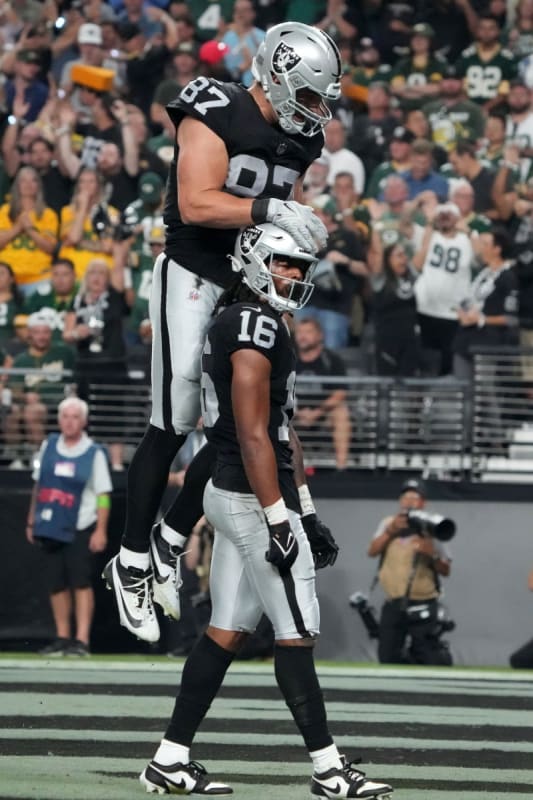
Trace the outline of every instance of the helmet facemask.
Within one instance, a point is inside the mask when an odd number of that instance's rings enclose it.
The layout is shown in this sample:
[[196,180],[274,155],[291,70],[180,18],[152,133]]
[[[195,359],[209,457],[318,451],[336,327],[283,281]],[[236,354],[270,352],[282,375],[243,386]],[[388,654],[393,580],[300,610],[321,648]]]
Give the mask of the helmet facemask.
[[[264,299],[271,307],[280,312],[293,312],[302,308],[308,301],[314,289],[314,285],[311,281],[317,262],[317,258],[298,247],[290,235],[273,225],[268,223],[245,229],[237,239],[235,256],[231,257],[233,269],[241,273],[243,282],[259,297]],[[276,260],[284,261],[289,267],[296,266],[302,271],[303,279],[296,279],[273,272]],[[276,281],[287,287],[286,291],[278,292]]]

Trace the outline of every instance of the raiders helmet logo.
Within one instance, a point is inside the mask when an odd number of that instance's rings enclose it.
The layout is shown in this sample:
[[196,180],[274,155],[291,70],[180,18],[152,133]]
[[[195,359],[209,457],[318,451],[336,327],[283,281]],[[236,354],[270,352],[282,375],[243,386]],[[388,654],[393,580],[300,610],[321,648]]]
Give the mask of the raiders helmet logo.
[[290,47],[283,42],[280,42],[273,54],[272,59],[272,67],[275,73],[281,73],[289,71],[297,65],[301,61],[301,57]]
[[249,253],[253,249],[260,238],[263,232],[258,228],[250,227],[244,231],[241,237],[241,250],[243,254]]

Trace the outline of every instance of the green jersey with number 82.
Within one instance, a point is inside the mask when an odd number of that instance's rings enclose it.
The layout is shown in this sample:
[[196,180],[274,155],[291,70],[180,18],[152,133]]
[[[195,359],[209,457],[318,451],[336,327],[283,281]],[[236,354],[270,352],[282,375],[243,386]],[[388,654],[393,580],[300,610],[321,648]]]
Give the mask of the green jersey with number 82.
[[457,74],[464,78],[464,89],[469,99],[479,104],[483,104],[495,98],[500,94],[506,94],[508,90],[508,84],[517,74],[517,65],[513,54],[508,50],[501,48],[497,49],[492,57],[486,60],[481,58],[477,47],[473,45],[463,51],[456,64]]

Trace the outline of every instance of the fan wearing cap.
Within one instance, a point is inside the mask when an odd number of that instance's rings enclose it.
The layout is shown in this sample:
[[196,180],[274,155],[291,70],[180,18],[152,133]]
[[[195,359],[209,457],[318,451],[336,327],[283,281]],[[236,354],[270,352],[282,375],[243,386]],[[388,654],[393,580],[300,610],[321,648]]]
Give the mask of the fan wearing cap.
[[164,229],[161,218],[159,225],[153,225],[147,233],[147,242],[148,252],[135,252],[130,249],[125,277],[126,293],[126,301],[131,309],[126,324],[126,341],[131,345],[145,344],[151,341],[151,325],[149,321],[149,301],[152,283],[154,262],[164,249]]
[[41,56],[39,51],[35,49],[21,49],[17,51],[13,69],[13,77],[7,79],[3,89],[6,107],[9,117],[10,124],[19,124],[24,125],[37,119],[48,98],[49,90],[48,86],[39,79],[41,68]]
[[452,350],[453,338],[457,329],[457,310],[469,289],[474,258],[473,248],[468,234],[458,228],[461,216],[458,208],[452,202],[436,205],[433,214],[426,210],[429,219],[421,246],[413,258],[413,265],[421,273],[415,285],[422,345],[426,348],[440,353],[440,374],[445,375],[450,373],[452,368]]
[[446,65],[443,71],[439,97],[424,104],[423,110],[430,124],[431,136],[434,143],[442,147],[448,152],[459,139],[469,139],[475,141],[482,137],[485,123],[485,116],[480,107],[465,96],[463,81],[454,65]]
[[13,392],[13,404],[5,424],[6,442],[13,447],[27,441],[32,446],[33,452],[37,450],[44,438],[50,405],[56,403],[58,381],[62,380],[62,371],[73,369],[75,358],[72,348],[65,343],[53,343],[53,331],[62,324],[55,309],[45,308],[31,314],[27,319],[28,335],[28,346],[13,359],[13,368],[27,372],[24,377],[14,376],[10,378],[9,385]]
[[355,46],[355,66],[345,65],[342,83],[342,94],[358,103],[367,103],[368,95],[368,88],[371,83],[378,81],[389,82],[391,67],[387,64],[381,63],[381,55],[373,39],[364,36]]
[[439,92],[442,75],[446,65],[445,60],[432,53],[432,43],[435,33],[431,26],[426,23],[418,23],[413,26],[410,43],[410,53],[405,57],[401,58],[393,65],[390,78],[392,91],[399,98],[401,105],[404,109],[416,107],[429,98],[437,96]]
[[412,145],[415,140],[415,136],[410,130],[403,126],[398,126],[394,129],[389,145],[390,160],[384,162],[376,167],[370,176],[365,193],[366,197],[377,199],[383,190],[385,181],[389,175],[405,172],[411,168],[411,161]]
[[[379,626],[378,655],[380,663],[412,663],[447,666],[452,664],[450,653],[439,640],[439,632],[435,630],[437,619],[437,601],[440,593],[439,576],[446,577],[450,574],[451,558],[448,546],[431,535],[420,535],[408,520],[408,512],[425,509],[427,495],[424,483],[417,479],[410,479],[403,484],[400,491],[398,511],[380,522],[368,548],[368,556],[381,558],[378,573],[379,583],[387,598],[382,607]],[[415,620],[417,607],[425,606],[424,612],[428,615]],[[405,652],[409,643],[409,653]]]
[[150,121],[162,127],[168,139],[173,144],[173,138],[174,129],[171,121],[166,111],[166,105],[175,99],[184,86],[199,75],[199,57],[197,45],[191,41],[185,41],[177,44],[173,50],[170,65],[170,74],[157,85],[150,108]]

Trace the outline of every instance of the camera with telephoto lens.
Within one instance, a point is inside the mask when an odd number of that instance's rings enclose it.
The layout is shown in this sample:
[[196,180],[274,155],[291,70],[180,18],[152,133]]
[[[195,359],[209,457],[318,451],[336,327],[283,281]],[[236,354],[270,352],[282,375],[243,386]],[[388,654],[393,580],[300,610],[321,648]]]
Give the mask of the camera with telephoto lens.
[[374,639],[379,638],[379,623],[376,617],[375,610],[371,605],[370,607],[367,596],[360,592],[354,592],[349,598],[349,603],[351,607],[356,609],[359,614],[368,634],[369,638]]
[[414,532],[421,536],[432,536],[441,541],[449,541],[454,537],[456,530],[456,526],[454,521],[441,515],[420,510],[416,510],[410,509],[406,515],[409,524],[409,528],[399,534],[402,536],[407,536]]

